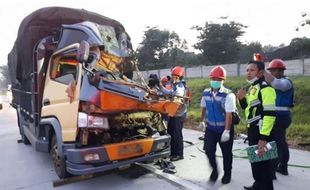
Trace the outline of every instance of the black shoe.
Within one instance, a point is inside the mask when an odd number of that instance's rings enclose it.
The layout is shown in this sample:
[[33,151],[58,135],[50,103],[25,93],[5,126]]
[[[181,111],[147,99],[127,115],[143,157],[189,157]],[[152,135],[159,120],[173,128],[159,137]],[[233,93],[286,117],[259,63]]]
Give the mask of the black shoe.
[[213,170],[209,178],[209,179],[211,182],[215,182],[216,181],[218,177],[218,173],[216,169],[213,169]]
[[171,156],[170,158],[170,161],[176,161],[184,159],[184,157],[179,155],[175,156]]
[[224,173],[224,177],[223,175],[221,182],[223,183],[221,184],[226,184],[230,183],[231,179],[231,174]]
[[276,169],[276,173],[277,172],[283,175],[288,175],[288,171],[287,168],[280,166],[279,165]]
[[247,190],[255,190],[254,186],[253,185],[251,186],[244,186],[244,189]]

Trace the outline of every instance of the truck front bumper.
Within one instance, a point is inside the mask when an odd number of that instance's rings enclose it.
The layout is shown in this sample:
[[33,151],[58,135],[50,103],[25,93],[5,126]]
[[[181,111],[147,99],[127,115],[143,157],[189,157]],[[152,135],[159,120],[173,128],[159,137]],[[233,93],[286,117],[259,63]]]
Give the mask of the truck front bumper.
[[[156,138],[152,138],[152,145],[150,150],[146,154],[140,155],[127,156],[126,158],[115,160],[117,159],[111,159],[112,156],[109,152],[108,148],[105,148],[105,146],[86,148],[76,149],[78,148],[72,148],[66,149],[65,153],[67,158],[66,161],[66,167],[68,172],[75,175],[83,175],[93,173],[101,172],[117,168],[126,165],[137,162],[141,162],[155,159],[165,157],[170,157],[170,137],[165,135],[166,136],[161,136]],[[90,160],[84,159],[89,155],[96,155],[96,160]],[[119,149],[118,152],[122,153],[123,149]]]

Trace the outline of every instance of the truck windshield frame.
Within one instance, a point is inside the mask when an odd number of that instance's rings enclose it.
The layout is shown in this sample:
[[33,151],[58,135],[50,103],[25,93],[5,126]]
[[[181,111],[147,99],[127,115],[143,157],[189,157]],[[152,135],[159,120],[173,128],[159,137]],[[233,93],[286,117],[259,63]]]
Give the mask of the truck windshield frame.
[[78,61],[76,59],[76,53],[74,54],[67,54],[65,55],[61,54],[56,56],[52,59],[52,62],[50,70],[50,78],[53,80],[66,85],[70,85],[69,84],[72,80],[76,80],[79,73]]

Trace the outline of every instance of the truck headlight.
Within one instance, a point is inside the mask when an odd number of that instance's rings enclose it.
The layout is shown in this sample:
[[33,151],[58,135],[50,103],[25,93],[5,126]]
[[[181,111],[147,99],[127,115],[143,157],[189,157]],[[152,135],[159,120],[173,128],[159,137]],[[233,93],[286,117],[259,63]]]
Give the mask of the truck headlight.
[[88,154],[84,156],[84,160],[87,161],[96,161],[100,160],[100,158],[99,154],[93,153],[95,154]]
[[109,129],[109,125],[107,117],[103,117],[91,115],[89,115],[85,113],[81,112],[79,112],[78,117],[78,127],[83,128],[87,127],[92,128],[96,128]]
[[88,115],[86,113],[80,112],[79,111],[78,118],[78,127],[87,127],[87,119]]

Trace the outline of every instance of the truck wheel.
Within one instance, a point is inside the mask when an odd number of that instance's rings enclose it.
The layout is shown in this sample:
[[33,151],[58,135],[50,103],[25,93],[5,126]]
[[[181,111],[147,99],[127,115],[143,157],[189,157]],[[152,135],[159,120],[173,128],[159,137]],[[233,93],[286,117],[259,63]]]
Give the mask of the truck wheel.
[[69,176],[69,174],[66,170],[66,165],[64,157],[61,157],[59,154],[58,146],[56,136],[55,134],[52,139],[51,145],[52,144],[50,153],[51,153],[52,158],[54,166],[56,172],[60,179],[65,178]]

